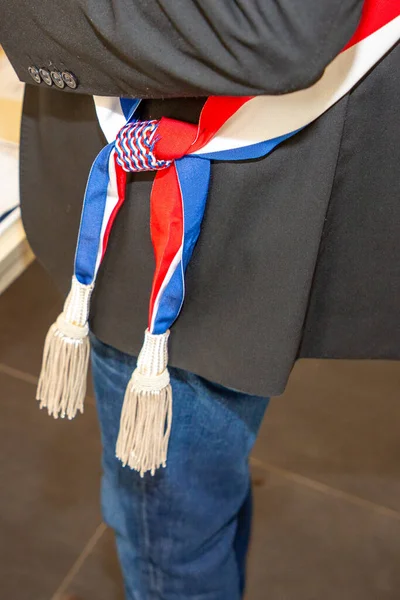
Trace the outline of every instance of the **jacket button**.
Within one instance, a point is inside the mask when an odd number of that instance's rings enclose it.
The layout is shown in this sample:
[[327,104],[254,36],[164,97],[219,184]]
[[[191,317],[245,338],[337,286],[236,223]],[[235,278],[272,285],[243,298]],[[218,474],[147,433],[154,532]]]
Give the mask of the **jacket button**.
[[41,82],[41,77],[39,73],[39,70],[34,66],[29,66],[28,70],[29,74],[36,83],[40,84]]
[[39,69],[39,73],[44,82],[49,86],[52,86],[53,82],[51,76],[50,77],[50,73],[47,69],[41,68]]
[[65,84],[61,74],[59,71],[52,71],[51,73],[51,77],[54,83],[58,88],[63,89],[65,86]]
[[74,74],[70,72],[66,71],[62,72],[62,77],[65,83],[68,87],[72,89],[76,89],[78,86],[78,81]]

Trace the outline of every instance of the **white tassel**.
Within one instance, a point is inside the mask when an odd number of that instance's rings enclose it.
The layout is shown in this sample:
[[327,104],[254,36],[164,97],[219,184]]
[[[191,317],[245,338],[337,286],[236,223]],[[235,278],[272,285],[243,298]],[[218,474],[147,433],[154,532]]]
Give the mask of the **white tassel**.
[[41,372],[38,385],[36,398],[40,403],[40,408],[46,407],[49,414],[56,418],[60,416],[72,419],[78,411],[83,412],[83,405],[86,392],[87,374],[90,351],[88,319],[90,298],[94,285],[83,285],[73,276],[71,290],[65,303],[63,311],[51,327],[46,337]]
[[137,366],[128,384],[124,400],[116,449],[116,456],[126,465],[139,472],[142,476],[149,471],[153,475],[158,468],[166,466],[167,455],[172,419],[172,393],[169,374],[167,367],[168,361],[168,345],[169,330],[164,334],[158,335],[150,334],[147,329],[144,344],[139,356]]

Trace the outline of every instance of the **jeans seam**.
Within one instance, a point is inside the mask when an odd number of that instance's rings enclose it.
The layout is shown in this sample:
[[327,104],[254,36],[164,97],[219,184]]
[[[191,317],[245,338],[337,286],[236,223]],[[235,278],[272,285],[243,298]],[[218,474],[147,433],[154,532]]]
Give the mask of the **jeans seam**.
[[155,592],[154,600],[162,600],[162,586],[160,578],[159,579],[160,572],[154,565],[150,555],[151,542],[150,541],[150,531],[147,506],[147,488],[146,475],[141,478],[142,498],[142,512],[143,534],[143,538],[145,549],[145,554],[147,558],[148,572],[150,588],[151,593]]

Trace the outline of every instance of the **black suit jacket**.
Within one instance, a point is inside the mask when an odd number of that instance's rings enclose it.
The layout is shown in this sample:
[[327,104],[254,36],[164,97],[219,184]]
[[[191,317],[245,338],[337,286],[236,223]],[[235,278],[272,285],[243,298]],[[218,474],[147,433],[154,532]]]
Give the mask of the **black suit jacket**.
[[[317,121],[280,146],[265,159],[234,163],[214,162],[204,226],[187,273],[187,298],[171,337],[171,363],[231,387],[265,395],[281,393],[296,357],[400,358],[400,237],[399,168],[399,48],[393,49],[358,86]],[[79,81],[78,89],[58,92],[43,85],[27,85],[22,128],[21,155],[21,188],[24,224],[34,250],[66,293],[69,286],[83,194],[91,163],[105,142],[97,122],[91,94],[144,97],[142,118],[166,116],[196,122],[206,94],[279,94],[309,86],[344,45],[356,27],[362,2],[354,0],[276,1],[125,0],[61,1],[0,0],[0,40],[22,81],[31,82],[27,69],[30,64],[74,72]],[[96,286],[91,316],[91,328],[103,341],[133,354],[140,350],[146,321],[153,262],[149,233],[149,196],[153,174],[130,175],[126,202],[117,219]]]

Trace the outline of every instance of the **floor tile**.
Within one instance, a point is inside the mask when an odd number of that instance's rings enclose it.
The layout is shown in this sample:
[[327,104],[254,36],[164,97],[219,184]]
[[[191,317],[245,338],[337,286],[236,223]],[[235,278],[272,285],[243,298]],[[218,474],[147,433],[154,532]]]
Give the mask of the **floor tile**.
[[254,453],[257,458],[392,508],[400,511],[400,363],[393,362],[347,361],[322,361],[301,361],[294,370],[286,394],[271,401]]
[[50,278],[44,270],[38,263],[34,262],[0,297],[0,362],[33,375],[38,375],[40,371],[44,339],[49,327],[58,315],[62,306],[62,300]]
[[32,385],[0,373],[0,478],[1,482],[0,505],[0,597],[5,599],[28,600],[48,600],[56,589],[101,521],[98,497],[100,466],[100,452],[97,425],[94,409],[90,407],[85,414],[71,422],[51,419],[32,399]]
[[[57,317],[62,309],[63,300],[51,279],[39,262],[35,262],[8,288],[4,294],[0,295],[0,363],[38,377],[40,372],[44,340],[50,326]],[[88,395],[93,398],[94,394],[91,378],[89,373],[88,382]]]
[[398,600],[400,591],[400,520],[391,519],[372,510],[362,508],[292,482],[275,474],[269,474],[263,487],[254,488],[255,514],[254,531],[249,563],[247,600]]
[[84,600],[124,600],[124,594],[122,578],[117,558],[113,534],[111,530],[107,529],[69,587],[68,592],[76,595]]

